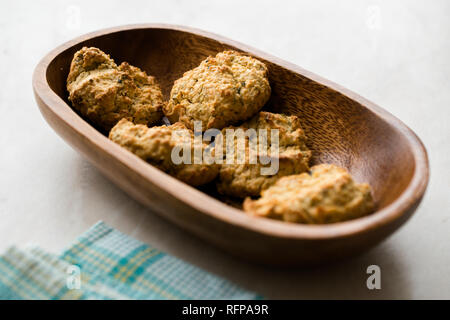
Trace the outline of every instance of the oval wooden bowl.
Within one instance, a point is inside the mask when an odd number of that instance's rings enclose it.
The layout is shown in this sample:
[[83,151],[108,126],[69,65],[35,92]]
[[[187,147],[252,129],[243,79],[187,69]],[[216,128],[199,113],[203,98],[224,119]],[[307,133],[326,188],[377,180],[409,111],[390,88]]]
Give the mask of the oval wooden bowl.
[[[209,242],[233,254],[252,261],[275,265],[300,265],[321,263],[359,253],[378,243],[407,221],[423,197],[428,181],[429,171],[426,150],[417,136],[399,120],[381,108],[354,93],[297,66],[237,42],[206,32],[185,27],[157,24],[142,24],[111,28],[84,35],[60,46],[46,55],[36,67],[33,78],[33,87],[36,100],[45,119],[59,135],[94,164],[98,169],[134,198],[176,224]],[[111,141],[73,111],[67,101],[66,79],[73,54],[84,46],[95,46],[108,53],[118,62],[126,61],[143,69],[157,78],[167,99],[173,82],[186,71],[195,67],[206,57],[226,49],[233,49],[247,53],[265,62],[269,68],[272,97],[264,109],[300,116],[311,147],[314,153],[313,163],[332,162],[347,168],[358,181],[372,184],[378,211],[369,216],[346,222],[327,225],[299,225],[246,216],[242,211],[213,197],[212,186],[201,191],[182,183],[143,161]]]

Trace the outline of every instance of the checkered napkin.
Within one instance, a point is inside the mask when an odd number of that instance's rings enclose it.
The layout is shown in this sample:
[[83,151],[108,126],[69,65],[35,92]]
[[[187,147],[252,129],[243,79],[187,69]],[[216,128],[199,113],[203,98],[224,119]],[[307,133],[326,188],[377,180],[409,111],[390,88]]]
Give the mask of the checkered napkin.
[[123,234],[100,221],[81,236],[59,256],[51,254],[37,247],[30,247],[23,249],[11,247],[0,257],[0,299],[260,299],[261,297],[252,292],[246,291],[224,279],[218,277]]

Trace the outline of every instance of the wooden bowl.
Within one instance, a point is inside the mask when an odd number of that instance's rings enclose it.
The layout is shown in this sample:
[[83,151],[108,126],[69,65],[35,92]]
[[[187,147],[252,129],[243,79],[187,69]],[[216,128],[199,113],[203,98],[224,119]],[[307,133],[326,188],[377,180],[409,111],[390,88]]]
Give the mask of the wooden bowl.
[[[81,36],[58,47],[43,58],[36,68],[33,77],[33,87],[36,100],[45,119],[58,134],[96,166],[102,172],[131,196],[176,224],[209,242],[233,254],[249,260],[274,265],[294,265],[317,264],[359,253],[378,243],[407,221],[422,199],[428,182],[429,170],[426,150],[417,136],[404,124],[386,111],[354,93],[297,66],[237,42],[206,32],[185,27],[157,24],[141,24],[107,29]],[[300,116],[314,154],[313,163],[331,162],[347,168],[357,181],[371,183],[378,210],[371,215],[351,221],[326,225],[299,225],[246,216],[242,211],[214,198],[209,187],[201,191],[177,180],[150,165],[111,141],[73,111],[67,99],[66,80],[73,54],[84,46],[95,46],[108,53],[118,62],[126,61],[143,69],[158,79],[166,99],[174,81],[186,71],[195,67],[206,57],[226,49],[233,49],[247,53],[265,62],[269,68],[272,97],[264,109]]]

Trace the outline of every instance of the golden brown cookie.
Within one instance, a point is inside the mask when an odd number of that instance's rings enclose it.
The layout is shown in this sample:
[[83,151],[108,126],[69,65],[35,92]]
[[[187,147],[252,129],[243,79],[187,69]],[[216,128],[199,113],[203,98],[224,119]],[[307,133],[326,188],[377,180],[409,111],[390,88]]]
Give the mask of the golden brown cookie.
[[[219,193],[230,196],[244,198],[247,196],[258,196],[262,190],[266,189],[274,183],[278,179],[283,176],[301,173],[309,170],[308,163],[311,157],[311,152],[306,145],[306,137],[301,127],[299,117],[280,114],[276,114],[268,112],[260,112],[255,116],[238,127],[231,127],[223,129],[222,132],[224,139],[223,145],[226,147],[226,133],[227,129],[242,129],[246,131],[253,128],[258,135],[260,129],[266,130],[267,134],[267,148],[263,148],[271,161],[274,163],[278,162],[278,171],[268,175],[262,175],[262,169],[271,167],[270,163],[262,164],[260,161],[262,155],[259,149],[250,148],[249,143],[245,147],[245,163],[240,164],[236,162],[238,153],[235,152],[233,158],[235,162],[232,164],[222,163],[217,184],[217,189]],[[271,130],[278,130],[278,139],[279,141],[278,154],[271,154],[270,149],[272,144],[271,137]],[[258,158],[257,163],[250,163],[250,153],[253,151]],[[237,150],[237,139],[234,139],[233,147]],[[225,150],[225,157],[228,152]]]
[[[193,132],[187,128],[184,124],[178,122],[169,126],[157,126],[149,128],[144,125],[136,125],[126,119],[122,119],[111,130],[109,136],[110,139],[135,154],[142,159],[180,180],[194,186],[205,184],[213,180],[218,175],[218,165],[201,163],[195,164],[194,159],[196,156],[194,151]],[[177,164],[172,159],[172,151],[176,146],[180,149],[184,147],[188,150],[192,164],[187,164],[182,162]],[[204,143],[199,143],[198,150],[203,154],[208,146]],[[181,149],[177,155],[183,156]]]
[[97,48],[91,47],[85,47],[74,54],[67,81],[67,88],[69,92],[69,99],[74,107],[81,115],[101,130],[108,132],[120,119],[125,118],[135,123],[151,126],[159,122],[163,116],[162,110],[163,100],[161,91],[153,76],[149,76],[143,71],[124,62],[119,66],[106,54]]
[[357,218],[369,214],[374,208],[370,185],[356,183],[345,169],[331,164],[322,164],[311,167],[311,173],[287,176],[279,179],[273,186],[262,192],[261,198],[254,200],[246,198],[243,205],[244,211],[249,215],[305,224],[321,224],[337,222]]
[[164,108],[164,113],[172,123],[178,121],[185,123],[187,127],[194,129],[194,121],[202,121],[202,131],[212,128],[220,129],[251,117],[262,108],[269,98],[271,91],[268,79],[268,70],[264,63],[258,60],[234,51],[225,51],[206,59],[196,68],[185,73],[182,78],[176,80],[170,94],[170,100]]

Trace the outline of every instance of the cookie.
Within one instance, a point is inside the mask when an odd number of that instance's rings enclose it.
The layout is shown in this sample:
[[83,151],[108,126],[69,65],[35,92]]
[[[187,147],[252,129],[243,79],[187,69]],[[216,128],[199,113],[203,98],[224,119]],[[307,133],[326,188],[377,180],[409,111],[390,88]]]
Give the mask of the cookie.
[[309,224],[322,224],[338,222],[356,218],[369,214],[374,208],[370,185],[364,183],[360,184],[355,182],[349,173],[343,168],[330,164],[322,164],[311,167],[311,172],[288,176],[279,179],[273,186],[262,192],[261,198],[254,200],[246,198],[243,205],[244,211],[251,216],[264,217],[290,222]]
[[[198,146],[194,144],[194,136],[192,131],[187,128],[184,124],[178,122],[169,126],[156,126],[149,128],[144,125],[135,124],[125,119],[121,119],[110,131],[109,138],[147,162],[178,179],[190,185],[197,186],[210,182],[218,175],[218,165],[213,163],[207,164],[199,158],[198,164],[195,163],[196,149],[202,154],[207,154],[208,145],[201,142]],[[188,154],[189,160],[185,162],[182,158]],[[174,159],[174,147],[178,150],[175,154],[178,158]],[[211,154],[215,155],[212,149]],[[182,150],[187,150],[186,154]]]
[[106,54],[97,48],[91,47],[85,47],[74,54],[67,80],[67,88],[73,108],[79,112],[81,116],[98,128],[107,133],[120,119],[125,118],[137,124],[144,124],[150,126],[158,123],[162,118],[163,97],[160,89],[154,78],[138,68],[124,62],[119,66]]
[[200,63],[198,67],[185,73],[182,78],[176,80],[170,94],[170,100],[164,108],[164,113],[171,122],[181,121],[189,128],[194,129],[194,121],[201,121],[203,131],[212,128],[220,129],[248,119],[261,109],[270,97],[271,90],[268,79],[268,70],[264,63],[254,58],[246,56],[234,51],[224,51],[213,57],[209,57]]
[[[309,161],[311,157],[311,152],[306,145],[306,137],[302,128],[298,117],[281,114],[276,114],[268,112],[260,112],[248,121],[237,127],[229,127],[222,130],[224,153],[226,158],[231,150],[226,150],[227,140],[226,129],[231,129],[236,130],[241,129],[248,133],[248,129],[254,129],[255,133],[259,135],[260,129],[264,130],[267,134],[267,148],[258,149],[259,145],[251,147],[249,143],[249,139],[246,139],[245,149],[236,153],[238,140],[234,139],[231,145],[235,153],[231,156],[235,163],[229,164],[226,159],[221,166],[217,183],[217,189],[220,194],[242,198],[249,196],[258,196],[262,190],[266,189],[276,182],[276,180],[283,176],[301,173],[309,170]],[[272,154],[270,148],[275,141],[271,141],[272,130],[278,130],[278,154]],[[278,163],[278,170],[267,175],[268,168],[272,165]],[[237,163],[238,155],[246,154],[244,163]],[[257,158],[257,162],[252,164],[250,156],[252,152]],[[264,158],[271,162],[263,164],[260,160]],[[265,155],[260,152],[265,150]],[[266,170],[265,174],[262,174],[265,168]]]

